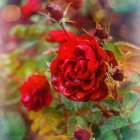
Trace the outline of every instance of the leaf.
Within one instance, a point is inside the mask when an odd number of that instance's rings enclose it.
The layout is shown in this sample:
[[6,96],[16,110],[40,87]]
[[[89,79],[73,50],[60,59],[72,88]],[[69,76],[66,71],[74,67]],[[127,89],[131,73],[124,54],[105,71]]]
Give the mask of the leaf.
[[138,97],[136,95],[129,91],[128,93],[124,95],[123,102],[123,106],[125,110],[131,110],[131,108],[135,107],[138,101]]
[[114,53],[112,54],[114,54],[116,59],[119,60],[121,60],[121,54],[119,50],[114,44],[110,43],[106,43],[104,44],[103,45],[104,49],[108,50],[112,52]]
[[93,124],[91,130],[92,128],[93,136],[93,138],[94,136],[96,140],[101,134],[101,132],[99,126],[95,124]]
[[77,123],[77,125],[81,127],[82,128],[83,128],[87,129],[88,125],[87,127],[87,120],[84,118],[80,116],[78,116],[76,117]]
[[23,40],[32,39],[37,39],[38,41],[38,39],[41,35],[41,33],[45,31],[45,26],[43,24],[29,25],[24,25],[20,24],[22,25],[18,25],[12,28],[11,33],[13,35],[14,35],[19,38]]
[[[139,123],[140,121],[140,103],[139,103],[134,110],[130,118],[130,121],[133,123]],[[139,126],[140,128],[140,125]]]
[[139,140],[139,135],[140,137],[139,133],[140,129],[136,131],[137,130],[134,131],[135,137],[134,139],[134,135],[133,137],[132,133],[129,127],[127,126],[122,128],[121,127],[120,133],[122,134],[123,140]]
[[44,109],[38,112],[30,112],[29,115],[29,119],[33,120],[32,126],[31,127],[32,131],[37,132],[38,132],[40,136],[46,136],[47,134],[51,134],[53,133],[55,135],[63,133],[64,130],[63,129],[64,122],[63,118],[64,120],[64,115],[60,112],[57,111],[52,108],[44,108]]
[[13,111],[6,111],[4,112],[3,113],[1,117],[0,115],[0,137],[4,140],[23,140],[26,136],[27,132],[26,128],[27,129],[24,122],[22,117],[17,112]]
[[85,117],[86,119],[89,123],[93,123],[98,124],[102,119],[102,112],[98,111],[95,112],[91,113],[93,114],[89,114]]
[[121,52],[122,53],[124,54],[129,52],[134,53],[140,53],[140,48],[135,45],[132,44],[127,42],[120,41],[118,42],[117,42],[114,44]]
[[140,59],[140,48],[130,43],[126,42],[119,41],[121,42],[116,42],[115,45],[119,50],[121,52],[122,56],[122,64],[123,68],[127,73],[127,77],[131,71],[132,75],[132,77],[134,72],[139,73],[140,73],[140,67],[139,63]]
[[125,94],[129,94],[131,90],[139,86],[140,86],[140,79],[139,75],[135,73],[135,74],[132,75],[131,79],[128,80],[130,81],[124,81],[121,85],[120,83],[120,88],[118,90],[119,94],[124,95]]
[[114,132],[109,132],[105,134],[100,136],[97,140],[118,140],[118,139]]
[[112,98],[108,98],[100,102],[101,106],[103,106],[109,109],[109,110],[120,111],[120,108],[116,100]]
[[109,132],[123,127],[128,125],[128,124],[125,118],[121,116],[113,116],[112,118],[108,119],[105,123],[101,128],[101,133],[102,135]]
[[76,112],[80,109],[81,109],[84,103],[75,102],[67,99],[67,98],[62,95],[62,97],[61,95],[62,101],[65,107],[69,110],[75,111]]
[[75,116],[72,116],[68,119],[67,124],[67,130],[69,135],[73,136],[74,133],[76,129],[77,121]]

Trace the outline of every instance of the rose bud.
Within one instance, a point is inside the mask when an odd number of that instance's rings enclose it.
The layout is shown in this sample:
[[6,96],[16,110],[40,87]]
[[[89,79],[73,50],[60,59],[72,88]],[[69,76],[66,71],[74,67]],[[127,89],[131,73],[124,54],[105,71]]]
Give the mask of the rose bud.
[[49,106],[52,100],[52,96],[49,83],[48,82],[45,76],[37,75],[33,75],[25,82],[24,83],[21,87],[20,90],[22,96],[21,97],[21,101],[25,107],[26,107],[28,111],[32,110],[35,111],[39,111],[43,106],[45,107]]
[[75,139],[78,140],[90,140],[90,136],[89,132],[85,129],[80,129],[76,131],[75,130],[74,137]]
[[123,81],[124,77],[124,73],[122,69],[118,66],[116,66],[109,72],[112,78],[117,81]]
[[95,36],[99,38],[101,40],[108,39],[109,35],[108,36],[108,31],[107,33],[103,27],[98,27],[95,29],[94,36]]
[[[47,11],[50,14],[50,16],[53,19],[51,20],[52,22],[59,22],[63,18],[63,12],[59,6],[59,5],[52,3],[51,4],[47,4],[47,6],[46,9]],[[54,19],[54,20],[53,20]]]

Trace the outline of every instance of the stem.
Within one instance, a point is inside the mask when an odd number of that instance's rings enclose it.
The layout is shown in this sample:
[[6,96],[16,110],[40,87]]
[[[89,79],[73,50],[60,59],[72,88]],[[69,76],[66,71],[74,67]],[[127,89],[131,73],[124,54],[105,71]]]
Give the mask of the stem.
[[64,31],[68,38],[70,38],[70,37],[67,31],[64,26],[63,22],[60,22],[60,25],[61,27]]

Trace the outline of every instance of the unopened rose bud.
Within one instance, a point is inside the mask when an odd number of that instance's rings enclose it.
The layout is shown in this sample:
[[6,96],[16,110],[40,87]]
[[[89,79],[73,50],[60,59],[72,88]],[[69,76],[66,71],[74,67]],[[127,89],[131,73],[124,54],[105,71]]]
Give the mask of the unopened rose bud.
[[76,131],[75,130],[74,136],[76,140],[90,140],[90,135],[88,131],[84,129],[80,129]]
[[95,36],[102,40],[104,39],[108,39],[109,35],[108,36],[108,31],[107,33],[103,27],[99,27],[95,29],[94,36]]
[[115,80],[118,81],[123,81],[124,77],[124,73],[122,69],[118,66],[115,66],[110,72],[111,77]]
[[63,17],[63,12],[59,6],[59,5],[52,3],[50,4],[48,4],[46,8],[47,12],[49,13],[51,18],[54,19],[52,22],[56,22],[54,21],[59,22]]

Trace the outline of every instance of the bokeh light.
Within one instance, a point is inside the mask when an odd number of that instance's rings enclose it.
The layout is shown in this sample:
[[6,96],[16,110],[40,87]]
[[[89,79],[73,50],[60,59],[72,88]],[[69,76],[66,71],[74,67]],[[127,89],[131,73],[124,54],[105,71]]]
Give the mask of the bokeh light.
[[121,13],[130,11],[135,9],[139,6],[137,5],[139,1],[140,0],[108,0],[108,2],[110,6],[114,11],[119,12]]
[[15,5],[9,4],[10,5],[6,5],[2,10],[1,15],[3,18],[5,20],[9,22],[13,22],[18,20],[20,18],[21,14],[20,8],[19,7]]

